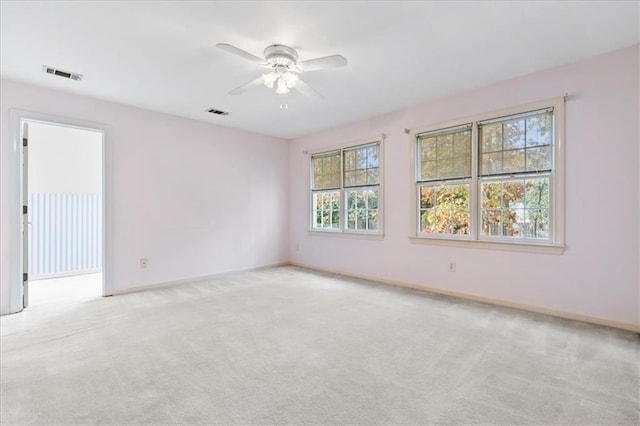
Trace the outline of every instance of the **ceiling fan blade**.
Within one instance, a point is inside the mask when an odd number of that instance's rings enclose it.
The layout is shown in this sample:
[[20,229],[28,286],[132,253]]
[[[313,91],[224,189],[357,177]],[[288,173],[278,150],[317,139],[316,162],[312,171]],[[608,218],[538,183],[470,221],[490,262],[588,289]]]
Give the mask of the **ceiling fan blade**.
[[244,84],[234,89],[229,92],[230,95],[239,95],[243,93],[252,88],[257,87],[263,85],[263,83],[262,76],[259,76],[259,77]]
[[324,97],[300,78],[296,83],[295,88],[297,90],[305,96],[314,99],[321,99]]
[[215,46],[223,50],[249,60],[255,63],[262,65],[266,64],[265,60],[252,54],[234,46],[229,44],[223,43],[219,43]]
[[313,59],[297,62],[297,66],[300,70],[305,71],[312,71],[325,69],[332,68],[342,67],[347,65],[347,59],[340,55],[337,54],[324,57]]

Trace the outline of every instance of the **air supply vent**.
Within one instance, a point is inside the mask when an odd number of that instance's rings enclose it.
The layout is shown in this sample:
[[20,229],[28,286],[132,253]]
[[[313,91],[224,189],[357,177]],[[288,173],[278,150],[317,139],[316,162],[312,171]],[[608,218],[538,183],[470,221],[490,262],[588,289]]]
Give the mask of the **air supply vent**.
[[83,77],[83,75],[81,74],[65,71],[51,67],[45,65],[44,67],[43,65],[43,72],[53,75],[73,80],[77,81],[81,81]]
[[207,110],[207,112],[218,115],[222,116],[226,116],[229,115],[229,112],[227,112],[213,108],[211,108]]

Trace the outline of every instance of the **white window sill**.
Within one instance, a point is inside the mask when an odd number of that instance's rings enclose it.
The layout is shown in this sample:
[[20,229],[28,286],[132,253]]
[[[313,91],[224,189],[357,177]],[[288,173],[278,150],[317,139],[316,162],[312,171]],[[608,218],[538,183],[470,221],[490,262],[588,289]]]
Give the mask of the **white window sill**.
[[516,252],[525,252],[562,255],[566,247],[565,245],[538,244],[515,242],[500,242],[472,240],[433,238],[410,236],[410,241],[415,244],[423,244],[445,246],[471,248],[509,251]]
[[307,232],[309,236],[331,237],[344,238],[356,239],[379,240],[384,240],[384,233],[375,233],[353,232],[331,231],[324,231],[308,230]]

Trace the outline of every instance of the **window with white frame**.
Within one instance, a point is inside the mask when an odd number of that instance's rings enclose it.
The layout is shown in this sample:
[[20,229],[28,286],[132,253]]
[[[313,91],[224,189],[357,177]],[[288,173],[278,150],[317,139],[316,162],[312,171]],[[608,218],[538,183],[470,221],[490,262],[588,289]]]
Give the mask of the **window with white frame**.
[[336,150],[311,154],[311,229],[315,231],[329,231],[353,233],[378,234],[382,233],[381,212],[381,190],[380,141],[347,147]]
[[423,234],[436,234],[453,236],[468,235],[470,231],[470,191],[471,165],[471,124],[465,124],[461,126],[436,130],[418,135],[417,142],[418,161],[417,180],[419,199],[419,232]]
[[563,223],[562,201],[559,197],[562,191],[561,148],[559,141],[562,131],[564,112],[564,101],[556,100],[490,114],[484,114],[444,126],[413,131],[415,147],[415,188],[416,236],[426,239],[449,239],[509,243],[521,243],[559,245],[564,243],[561,231]]

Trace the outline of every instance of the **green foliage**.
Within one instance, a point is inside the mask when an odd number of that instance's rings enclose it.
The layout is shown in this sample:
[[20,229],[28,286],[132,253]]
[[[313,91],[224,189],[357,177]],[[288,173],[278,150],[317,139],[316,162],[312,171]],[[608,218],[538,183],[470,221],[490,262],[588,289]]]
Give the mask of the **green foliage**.
[[470,233],[470,223],[469,204],[470,198],[469,185],[464,184],[460,185],[444,185],[437,187],[422,187],[420,196],[421,198],[421,231],[427,233],[466,234]]
[[362,190],[352,190],[347,193],[347,229],[361,229],[374,230],[378,229],[378,198],[379,194],[377,189],[366,189]]
[[482,185],[482,235],[538,238],[546,238],[545,230],[547,230],[549,219],[549,181],[546,177],[537,179],[523,179],[486,183]]
[[314,193],[314,200],[315,220],[314,227],[319,228],[338,228],[340,223],[340,191],[327,191],[323,192]]
[[[482,235],[490,236],[538,238],[548,238],[548,232],[550,199],[548,178],[526,178],[482,183],[480,204],[482,208],[481,229]],[[420,187],[420,220],[421,232],[429,233],[465,235],[470,233],[470,190],[467,184],[430,186]]]

